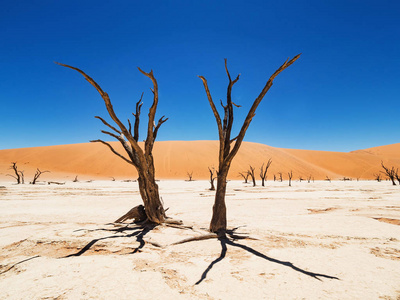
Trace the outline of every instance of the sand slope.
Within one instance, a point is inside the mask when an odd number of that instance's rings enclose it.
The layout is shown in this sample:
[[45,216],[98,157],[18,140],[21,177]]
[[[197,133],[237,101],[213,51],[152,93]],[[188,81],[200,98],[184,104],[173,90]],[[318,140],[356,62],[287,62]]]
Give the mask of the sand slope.
[[[244,142],[231,167],[230,179],[238,179],[238,173],[247,170],[250,164],[256,168],[256,173],[258,178],[260,166],[271,157],[273,162],[268,173],[268,180],[272,179],[274,173],[283,172],[283,178],[287,178],[287,172],[293,170],[293,179],[311,176],[316,179],[323,179],[327,176],[333,179],[337,179],[345,177],[369,179],[373,178],[373,174],[379,172],[381,159],[388,165],[400,166],[400,143],[396,144],[345,153],[341,152],[315,151],[276,148],[261,144]],[[43,175],[42,180],[49,180],[53,178],[71,178],[77,175],[87,179],[94,178],[108,178],[112,177],[131,179],[136,177],[135,168],[112,154],[106,146],[98,143],[85,143],[68,145],[0,150],[0,179],[13,179],[4,175],[11,173],[9,169],[10,162],[17,161],[20,170],[24,170],[27,181],[31,179],[36,168],[52,171]],[[217,167],[218,141],[167,141],[155,143],[154,153],[156,164],[157,177],[161,179],[166,178],[173,178],[180,179],[187,178],[187,172],[193,172],[193,179],[205,179],[209,177],[208,167]],[[111,143],[120,153],[124,153],[118,142]]]

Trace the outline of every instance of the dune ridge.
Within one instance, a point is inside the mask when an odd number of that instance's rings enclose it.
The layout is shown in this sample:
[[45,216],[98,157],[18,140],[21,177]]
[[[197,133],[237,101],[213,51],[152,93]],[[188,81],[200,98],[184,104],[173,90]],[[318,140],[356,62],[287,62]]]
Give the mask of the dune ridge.
[[[268,172],[268,180],[272,180],[274,175],[282,171],[283,178],[287,179],[287,172],[293,170],[293,179],[298,180],[300,176],[304,179],[310,176],[317,180],[321,180],[326,178],[339,179],[344,177],[366,179],[373,179],[375,174],[381,171],[380,164],[382,160],[386,165],[400,167],[400,143],[349,152],[336,152],[277,148],[258,143],[244,142],[232,164],[229,176],[230,179],[240,179],[239,173],[248,170],[250,164],[256,168],[256,174],[259,178],[259,168],[271,158],[272,164]],[[66,145],[0,150],[0,178],[6,180],[14,180],[5,174],[12,174],[12,170],[8,170],[11,162],[17,162],[20,170],[25,171],[26,181],[32,176],[37,168],[51,171],[42,177],[43,181],[50,178],[68,178],[77,175],[83,178],[113,178],[135,179],[137,175],[135,168],[112,154],[106,146],[98,143],[83,143]],[[218,164],[218,141],[161,141],[155,143],[154,152],[157,179],[188,179],[187,172],[193,172],[193,179],[207,179],[209,175],[208,167],[217,168]],[[117,141],[111,143],[121,154],[125,153]]]

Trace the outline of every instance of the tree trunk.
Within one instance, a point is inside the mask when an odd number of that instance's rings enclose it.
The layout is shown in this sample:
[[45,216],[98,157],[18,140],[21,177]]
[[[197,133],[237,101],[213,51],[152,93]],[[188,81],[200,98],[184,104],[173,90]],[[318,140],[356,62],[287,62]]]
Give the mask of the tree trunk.
[[263,178],[261,178],[262,182],[262,186],[264,187],[265,186],[264,181],[265,183],[265,179]]
[[219,171],[217,179],[217,186],[214,205],[213,206],[213,212],[212,219],[210,225],[210,231],[216,233],[221,233],[225,231],[227,226],[226,209],[225,199],[227,180],[228,170],[224,171]]
[[165,218],[165,212],[159,196],[159,192],[157,184],[153,178],[146,178],[142,175],[139,175],[138,182],[139,186],[139,190],[144,203],[145,212],[149,221],[156,224],[160,224],[164,222]]

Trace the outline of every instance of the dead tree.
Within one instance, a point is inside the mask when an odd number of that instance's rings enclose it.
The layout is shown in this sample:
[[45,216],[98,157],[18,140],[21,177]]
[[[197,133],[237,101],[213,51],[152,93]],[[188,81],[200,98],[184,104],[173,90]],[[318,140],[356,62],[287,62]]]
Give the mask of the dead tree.
[[12,164],[9,169],[12,169],[14,171],[15,175],[15,176],[10,174],[6,174],[6,176],[9,176],[17,180],[17,184],[24,184],[24,175],[23,171],[19,171],[16,162],[12,162],[11,164]]
[[398,170],[399,169],[396,169],[395,176],[395,177],[397,180],[400,186],[400,176]]
[[289,185],[290,187],[291,185],[291,181],[293,176],[292,169],[289,173],[288,171]]
[[283,181],[282,172],[278,172],[279,176],[279,181],[282,182]]
[[276,175],[274,173],[273,177],[274,175],[274,183],[276,180]]
[[38,167],[36,171],[33,179],[31,183],[30,181],[31,184],[36,184],[37,179],[39,178],[41,174],[46,173],[51,171],[40,171]]
[[331,180],[326,174],[326,179],[324,180],[331,182]]
[[74,178],[73,182],[79,182],[78,177],[78,175],[76,175],[75,180]]
[[255,187],[256,186],[255,173],[254,174],[255,168],[250,165],[249,167],[248,174],[251,178],[253,183],[253,187]]
[[384,173],[382,170],[381,172],[387,176],[392,182],[393,185],[396,185],[395,180],[396,176],[396,172],[393,166],[392,167],[391,169],[390,169],[385,166],[384,167],[383,161],[381,161],[381,165],[384,170]]
[[312,178],[311,174],[308,178],[307,176],[307,182],[310,183]]
[[373,175],[376,181],[377,180],[379,182],[381,182],[382,178],[380,173],[376,174],[373,174]]
[[225,58],[225,69],[229,81],[227,89],[227,95],[226,106],[221,102],[224,112],[224,116],[222,120],[210,93],[207,81],[203,76],[199,76],[203,83],[207,96],[210,105],[217,123],[219,136],[219,164],[217,180],[217,189],[215,197],[215,201],[213,207],[213,213],[209,228],[211,232],[220,233],[225,234],[227,225],[225,197],[226,191],[226,180],[233,159],[237,153],[241,145],[247,130],[255,114],[257,108],[267,92],[271,87],[276,76],[296,61],[300,56],[300,54],[291,59],[284,62],[272,75],[267,82],[259,95],[254,101],[246,117],[238,135],[235,137],[231,137],[231,132],[234,118],[233,113],[233,106],[238,106],[232,100],[231,92],[234,85],[239,79],[240,73],[233,81],[230,75],[227,65],[227,61]]
[[189,181],[192,181],[193,174],[193,170],[192,172],[187,172],[187,174],[189,178],[188,182]]
[[299,180],[301,183],[303,179],[304,180],[300,174],[299,179]]
[[260,169],[260,175],[262,183],[262,186],[265,186],[265,183],[264,183],[266,179],[266,176],[268,169],[270,166],[272,162],[272,161],[270,158],[264,168],[264,162],[262,165]]
[[208,169],[210,173],[210,183],[211,185],[210,190],[213,191],[215,190],[214,181],[216,178],[215,169],[213,168],[208,167]]
[[239,172],[239,174],[242,178],[243,176],[243,178],[245,182],[243,183],[248,183],[248,181],[249,173],[247,172]]
[[152,153],[155,140],[161,125],[169,119],[162,116],[156,124],[155,118],[158,102],[158,85],[152,70],[147,73],[138,68],[140,72],[151,80],[153,84],[153,88],[151,90],[153,94],[153,102],[149,110],[147,130],[147,136],[144,145],[144,150],[138,145],[139,137],[139,124],[143,93],[140,99],[136,104],[136,111],[133,115],[135,118],[133,129],[131,123],[128,119],[129,128],[126,127],[115,114],[111,101],[108,94],[102,90],[100,86],[90,77],[81,70],[68,65],[56,63],[60,65],[77,71],[84,76],[87,81],[98,91],[105,103],[108,113],[113,121],[118,125],[119,129],[111,125],[102,118],[98,116],[95,117],[104,123],[103,124],[110,128],[112,132],[106,131],[102,131],[103,133],[113,137],[121,143],[128,157],[124,156],[119,153],[108,143],[101,140],[95,140],[90,142],[99,142],[107,146],[114,154],[135,167],[138,173],[138,182],[140,194],[144,204],[145,212],[149,222],[157,224],[163,223],[166,217],[163,205],[159,195],[159,189],[155,179],[155,171],[153,155]]

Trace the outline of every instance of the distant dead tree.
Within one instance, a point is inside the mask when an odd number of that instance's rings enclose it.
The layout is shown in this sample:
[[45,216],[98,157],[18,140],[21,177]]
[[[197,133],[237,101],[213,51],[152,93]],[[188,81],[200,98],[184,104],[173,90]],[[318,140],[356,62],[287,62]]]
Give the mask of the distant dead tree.
[[274,179],[274,183],[276,180],[276,174],[273,175]]
[[393,166],[392,166],[390,170],[388,167],[384,166],[383,161],[381,161],[381,165],[384,170],[385,171],[381,171],[381,173],[385,174],[392,182],[393,185],[396,185],[395,180],[396,176],[396,172]]
[[253,187],[256,186],[255,172],[255,168],[250,165],[249,167],[248,174],[251,178],[253,183]]
[[199,76],[203,83],[207,96],[210,105],[217,123],[220,143],[219,150],[219,164],[217,180],[217,189],[213,209],[213,213],[210,225],[210,231],[225,236],[226,228],[227,224],[226,213],[225,195],[226,195],[227,176],[233,159],[237,153],[241,145],[247,130],[254,116],[258,106],[268,91],[271,87],[276,76],[296,61],[300,56],[300,54],[290,60],[286,60],[272,75],[267,82],[259,95],[254,101],[246,117],[238,135],[232,138],[231,133],[234,118],[233,113],[233,106],[237,106],[232,100],[232,87],[239,79],[240,73],[233,81],[230,75],[227,65],[227,61],[225,58],[225,68],[229,81],[227,89],[227,101],[225,105],[221,102],[224,112],[224,116],[222,120],[210,93],[207,81],[203,76]]
[[272,162],[271,158],[270,158],[265,166],[265,169],[264,166],[264,162],[262,165],[260,169],[260,175],[262,183],[262,186],[265,186],[264,181],[265,183],[266,177],[266,176],[268,169],[270,166]]
[[373,175],[376,181],[377,180],[379,182],[381,182],[382,178],[380,173],[376,174],[373,174]]
[[279,177],[279,181],[282,182],[283,181],[282,172],[278,172]]
[[158,102],[158,84],[153,74],[152,70],[148,73],[138,68],[140,72],[151,80],[153,84],[153,88],[151,90],[153,94],[153,102],[149,110],[147,130],[147,136],[144,145],[144,150],[138,145],[139,137],[139,121],[142,104],[143,92],[140,99],[136,104],[136,113],[133,114],[135,120],[133,128],[130,121],[128,120],[129,128],[126,127],[115,114],[111,101],[108,94],[102,90],[100,86],[90,77],[81,70],[71,66],[59,63],[55,63],[57,64],[77,71],[99,92],[104,102],[109,115],[114,122],[118,125],[119,129],[111,125],[102,118],[98,116],[95,117],[104,123],[103,124],[110,128],[113,132],[103,131],[103,133],[113,137],[120,142],[128,156],[126,157],[117,152],[110,144],[101,140],[95,140],[90,142],[99,142],[107,146],[114,154],[135,167],[138,173],[138,181],[140,194],[144,204],[144,212],[149,222],[159,224],[165,222],[166,217],[163,205],[159,195],[159,189],[155,179],[155,172],[154,161],[152,151],[159,130],[162,124],[168,120],[162,116],[156,124],[155,118]]
[[10,174],[6,174],[6,176],[9,176],[17,180],[17,184],[23,184],[24,182],[24,175],[23,171],[19,171],[17,166],[17,162],[11,162],[12,165],[11,165],[9,169],[12,169],[14,171],[15,175],[15,176]]
[[192,172],[187,172],[187,174],[189,178],[188,182],[189,181],[192,181],[193,174],[193,170]]
[[51,171],[40,171],[38,167],[36,171],[33,179],[31,183],[30,181],[31,184],[36,184],[37,179],[39,178],[41,174],[46,173]]
[[326,179],[324,180],[331,182],[331,180],[326,174]]
[[213,191],[215,190],[214,181],[216,178],[215,169],[213,168],[208,167],[208,169],[210,173],[210,183],[211,185],[210,190]]
[[72,181],[74,182],[78,182],[79,180],[78,179],[78,175],[76,175],[74,180]]
[[291,181],[293,176],[292,169],[289,173],[288,171],[289,185],[290,187],[291,185]]
[[299,180],[301,183],[303,179],[304,180],[300,174],[299,179]]
[[307,176],[307,182],[310,183],[311,181],[312,176],[310,174],[308,178]]
[[247,172],[239,172],[239,174],[242,178],[243,176],[243,178],[245,182],[243,183],[248,183],[248,181],[249,173]]
[[396,169],[395,176],[395,177],[397,180],[400,186],[400,176],[398,170],[399,169]]

